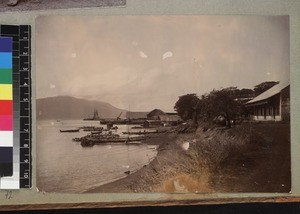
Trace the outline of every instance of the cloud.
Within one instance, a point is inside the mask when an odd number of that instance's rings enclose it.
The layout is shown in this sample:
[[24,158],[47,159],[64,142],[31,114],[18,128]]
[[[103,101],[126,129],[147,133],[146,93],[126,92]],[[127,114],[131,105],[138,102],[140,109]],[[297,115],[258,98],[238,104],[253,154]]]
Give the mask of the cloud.
[[142,51],[140,51],[139,54],[140,57],[143,58],[148,58],[148,56]]
[[171,58],[173,55],[173,53],[169,51],[167,52],[165,52],[162,57],[163,60],[167,58]]
[[56,88],[56,85],[52,84],[50,84],[50,89],[52,89]]
[[276,16],[180,16],[144,17],[137,16],[111,17],[69,17],[53,16],[37,20],[36,52],[37,88],[36,94],[38,98],[60,95],[79,96],[83,98],[96,99],[110,103],[118,107],[128,108],[129,102],[133,110],[150,110],[154,108],[164,108],[173,110],[173,106],[179,96],[188,93],[196,93],[200,95],[216,88],[231,86],[250,88],[264,81],[273,80],[281,80],[289,77],[289,28],[288,17]]
[[131,44],[134,46],[138,46],[138,42],[134,41],[133,40]]

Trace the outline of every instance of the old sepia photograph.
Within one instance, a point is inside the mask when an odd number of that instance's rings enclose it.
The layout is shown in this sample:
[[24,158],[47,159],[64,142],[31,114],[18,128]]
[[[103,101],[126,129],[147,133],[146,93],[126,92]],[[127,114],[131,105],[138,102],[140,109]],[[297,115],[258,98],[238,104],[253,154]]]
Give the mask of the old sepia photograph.
[[37,123],[36,151],[37,187],[39,191],[65,193],[145,193],[152,192],[175,193],[287,193],[291,191],[290,118],[290,65],[289,16],[226,16],[41,16],[36,19],[36,113]]
[[125,6],[126,4],[126,0],[50,0],[52,1],[46,0],[0,0],[0,12],[13,11],[19,12],[22,11],[44,10],[55,9],[60,9],[79,8],[100,7],[106,7]]

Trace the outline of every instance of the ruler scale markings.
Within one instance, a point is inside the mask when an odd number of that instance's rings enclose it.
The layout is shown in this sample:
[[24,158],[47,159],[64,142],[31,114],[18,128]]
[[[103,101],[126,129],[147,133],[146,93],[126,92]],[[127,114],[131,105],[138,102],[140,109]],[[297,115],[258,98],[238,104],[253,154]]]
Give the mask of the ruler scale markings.
[[[13,42],[11,37],[1,37],[0,40],[0,181],[1,181],[6,177],[11,177],[13,174],[13,101],[12,72],[13,63],[12,62],[12,50]],[[2,182],[0,182],[0,188],[5,189],[10,188],[6,185],[2,185]]]
[[[0,30],[1,36],[7,36],[12,38],[12,61],[13,67],[12,71],[13,85],[13,91],[14,89],[13,98],[14,108],[13,112],[14,116],[14,153],[16,149],[17,156],[16,160],[17,164],[15,166],[15,152],[14,155],[14,174],[13,177],[17,176],[18,187],[23,188],[31,188],[31,90],[30,86],[31,82],[30,71],[31,70],[30,63],[30,43],[31,31],[30,26],[26,25],[17,26],[7,25],[1,25]],[[15,173],[15,168],[18,172]]]
[[30,150],[31,152],[31,147],[29,139],[31,139],[31,119],[30,110],[31,106],[30,75],[30,58],[29,60],[30,52],[30,31],[28,26],[20,26],[19,59],[19,75],[20,97],[20,114],[20,146],[23,145],[20,148],[20,177],[21,181],[20,185],[24,188],[27,187],[27,188],[31,186],[31,155]]

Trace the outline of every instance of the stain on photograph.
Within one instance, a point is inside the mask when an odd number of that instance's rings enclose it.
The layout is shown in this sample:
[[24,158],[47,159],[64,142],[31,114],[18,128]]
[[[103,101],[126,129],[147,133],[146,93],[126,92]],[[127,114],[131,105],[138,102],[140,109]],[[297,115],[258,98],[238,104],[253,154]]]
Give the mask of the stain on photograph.
[[41,16],[36,21],[36,76],[37,158],[37,186],[40,191],[76,193],[139,193],[144,192],[191,193],[291,192],[290,143],[290,76],[289,16],[92,16]]

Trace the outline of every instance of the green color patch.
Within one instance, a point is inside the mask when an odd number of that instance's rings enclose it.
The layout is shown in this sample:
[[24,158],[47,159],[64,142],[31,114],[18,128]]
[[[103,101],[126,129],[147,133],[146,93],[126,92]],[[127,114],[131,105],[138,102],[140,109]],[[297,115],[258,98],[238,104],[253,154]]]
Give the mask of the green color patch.
[[0,69],[0,84],[12,84],[12,69]]

